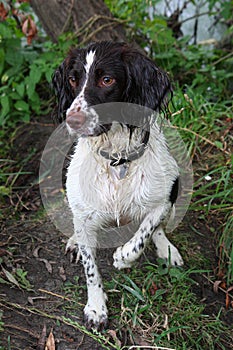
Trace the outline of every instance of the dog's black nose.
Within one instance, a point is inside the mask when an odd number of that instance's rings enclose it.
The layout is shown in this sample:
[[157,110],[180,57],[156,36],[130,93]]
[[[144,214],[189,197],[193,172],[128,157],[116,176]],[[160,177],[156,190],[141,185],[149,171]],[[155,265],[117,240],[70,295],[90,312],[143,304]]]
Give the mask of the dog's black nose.
[[79,129],[83,126],[86,121],[86,117],[85,113],[81,112],[80,109],[78,110],[73,110],[69,111],[66,117],[66,121],[70,128],[77,131]]

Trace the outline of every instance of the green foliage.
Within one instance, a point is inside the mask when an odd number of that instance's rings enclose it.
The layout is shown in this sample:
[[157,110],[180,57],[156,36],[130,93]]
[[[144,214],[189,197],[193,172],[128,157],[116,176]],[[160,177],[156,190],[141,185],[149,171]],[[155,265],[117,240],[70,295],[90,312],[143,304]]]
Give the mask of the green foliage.
[[224,344],[229,335],[223,336],[224,327],[218,317],[212,317],[206,314],[204,310],[204,305],[200,305],[195,295],[192,291],[192,287],[197,283],[192,279],[195,274],[200,274],[207,271],[195,270],[184,270],[180,268],[176,268],[166,264],[165,260],[159,259],[157,264],[146,263],[138,269],[133,269],[125,275],[122,271],[118,272],[116,277],[113,281],[109,282],[108,290],[113,289],[109,294],[109,303],[115,306],[111,308],[115,314],[114,318],[117,318],[118,333],[128,331],[132,340],[136,344],[138,344],[139,335],[143,338],[145,344],[180,349],[225,349]]
[[220,239],[219,248],[219,269],[218,273],[220,276],[222,275],[226,276],[226,281],[228,286],[231,286],[233,283],[233,217],[232,212],[229,212],[228,216],[227,214],[225,225],[224,223],[223,233]]
[[[157,64],[167,70],[172,76],[174,80],[179,82],[180,87],[187,85],[200,94],[204,94],[205,98],[209,100],[220,100],[231,99],[231,95],[230,88],[233,75],[232,71],[233,63],[233,58],[232,53],[228,55],[225,51],[214,48],[210,49],[202,45],[196,45],[190,44],[190,37],[187,36],[176,39],[169,23],[170,19],[158,14],[155,10],[152,17],[149,10],[153,9],[155,5],[159,3],[159,0],[146,1],[116,0],[112,1],[104,0],[115,17],[127,20],[128,29],[128,36],[130,41],[134,40],[147,50],[151,57],[156,60]],[[222,16],[222,20],[228,21],[231,17],[232,6],[229,2],[212,0],[208,2],[209,4],[210,16],[216,14],[216,10],[212,9],[217,6],[218,16]],[[229,33],[232,33],[233,28],[229,28]]]
[[49,41],[34,44],[34,46],[28,46],[16,24],[10,17],[5,21],[0,23],[0,72],[1,76],[0,99],[1,108],[0,125],[4,127],[13,126],[19,121],[29,122],[31,116],[35,115],[39,116],[49,112],[49,102],[48,97],[50,94],[50,84],[52,75],[55,69],[61,62],[67,50],[73,44],[66,38],[61,38],[58,44],[54,44]]

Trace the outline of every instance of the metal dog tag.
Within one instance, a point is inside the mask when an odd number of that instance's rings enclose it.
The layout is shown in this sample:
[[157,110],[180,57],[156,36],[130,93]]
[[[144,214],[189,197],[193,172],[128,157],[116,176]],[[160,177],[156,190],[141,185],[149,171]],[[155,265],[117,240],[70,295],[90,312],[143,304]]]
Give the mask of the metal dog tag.
[[128,163],[123,163],[125,164],[120,165],[120,169],[119,176],[120,180],[123,179],[127,176],[129,165]]

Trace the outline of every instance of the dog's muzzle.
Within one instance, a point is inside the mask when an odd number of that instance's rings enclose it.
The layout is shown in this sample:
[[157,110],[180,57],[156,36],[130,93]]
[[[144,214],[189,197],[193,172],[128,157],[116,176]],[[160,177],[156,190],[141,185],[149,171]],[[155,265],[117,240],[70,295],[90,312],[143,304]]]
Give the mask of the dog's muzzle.
[[70,110],[67,114],[66,118],[66,122],[71,129],[75,131],[77,131],[84,126],[84,125],[86,121],[86,117],[85,113],[84,113],[80,111],[74,110]]
[[73,134],[77,134],[81,136],[91,136],[96,134],[96,129],[98,125],[98,121],[99,119],[98,115],[93,108],[86,109],[81,111],[81,107],[74,107],[76,108],[69,109],[67,110],[66,117],[66,121],[67,127],[70,133]]

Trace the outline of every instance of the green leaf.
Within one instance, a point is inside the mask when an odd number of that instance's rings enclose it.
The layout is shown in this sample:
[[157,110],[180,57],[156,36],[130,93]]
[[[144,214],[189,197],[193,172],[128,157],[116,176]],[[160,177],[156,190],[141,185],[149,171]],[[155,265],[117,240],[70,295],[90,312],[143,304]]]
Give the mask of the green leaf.
[[3,39],[8,39],[12,38],[12,31],[11,29],[6,22],[0,22],[0,39],[5,38]]
[[4,273],[8,280],[19,288],[20,288],[19,284],[15,278],[10,272],[3,268],[3,267],[2,265],[2,269]]
[[20,100],[23,98],[16,92],[11,92],[13,93],[9,94],[9,97],[14,100]]
[[0,186],[0,195],[2,196],[6,196],[10,195],[11,191],[11,189],[5,186]]
[[45,77],[46,77],[48,83],[50,83],[52,78],[52,76],[54,72],[54,68],[51,67],[47,69],[45,73]]
[[124,285],[122,286],[126,289],[138,299],[142,301],[146,301],[145,300],[139,287],[126,275],[124,276],[127,281],[131,284],[132,288],[126,285]]
[[21,100],[19,101],[17,101],[14,105],[15,108],[19,111],[23,111],[28,112],[29,110],[29,106],[25,101]]
[[15,88],[18,94],[22,97],[24,96],[25,88],[25,84],[23,83],[19,84],[17,84]]
[[35,85],[40,81],[42,73],[40,68],[36,65],[32,64],[34,65],[31,65],[30,69],[29,80],[29,84],[31,85]]
[[10,110],[10,106],[9,97],[7,95],[3,95],[2,97],[1,95],[1,102],[2,110],[0,120],[0,125],[2,125],[4,117],[8,114]]
[[0,52],[0,76],[2,72],[4,68],[5,53],[3,49],[1,47]]
[[8,63],[12,66],[18,65],[16,66],[22,65],[23,61],[23,57],[20,51],[20,47],[18,47],[18,43],[20,43],[20,40],[16,39],[12,39],[9,43],[9,47],[7,48],[5,58],[7,62]]
[[145,300],[143,296],[136,290],[135,290],[132,288],[128,286],[123,284],[122,286],[133,295],[139,300],[143,302],[145,302]]
[[34,61],[35,63],[36,58],[38,57],[38,53],[35,51],[22,50],[22,54],[26,62],[30,63],[31,65]]
[[217,148],[222,149],[223,149],[223,145],[222,142],[218,141],[215,141],[214,144],[215,144]]

